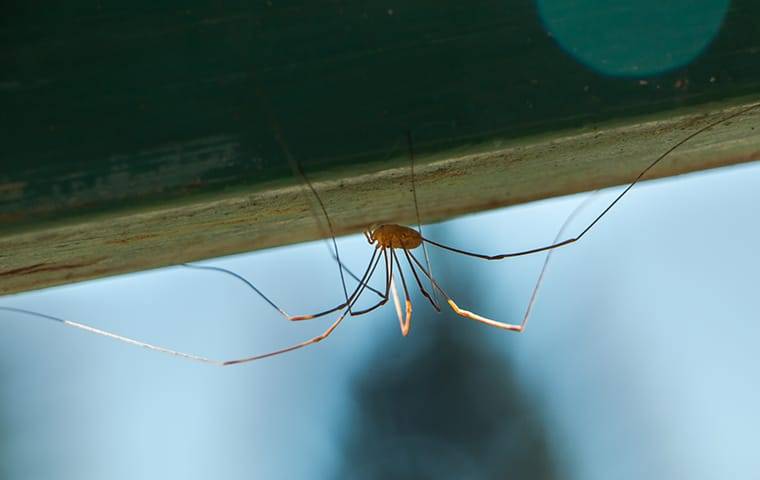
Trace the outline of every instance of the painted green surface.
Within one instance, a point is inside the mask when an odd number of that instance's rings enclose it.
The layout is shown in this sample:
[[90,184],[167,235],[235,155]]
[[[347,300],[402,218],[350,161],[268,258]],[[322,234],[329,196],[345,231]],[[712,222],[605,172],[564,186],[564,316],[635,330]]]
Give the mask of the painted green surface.
[[[118,8],[96,2],[73,2],[41,8],[21,1],[7,7],[0,24],[0,146],[0,229],[144,204],[160,205],[170,200],[249,186],[292,176],[273,137],[271,118],[276,118],[294,155],[311,171],[348,163],[380,161],[398,149],[402,131],[413,130],[420,150],[443,150],[489,136],[514,137],[755,92],[760,82],[760,4],[752,0],[734,0],[721,22],[721,2],[703,0],[666,11],[673,21],[640,22],[624,36],[589,38],[596,31],[583,25],[610,25],[601,31],[616,32],[614,19],[630,17],[618,9],[636,8],[636,2],[542,1],[544,19],[531,1],[422,2],[263,2],[242,6],[227,2],[181,2],[173,7],[135,1]],[[594,47],[646,65],[648,51],[658,59],[674,57],[674,69],[656,75],[611,77],[577,59],[565,31],[579,35],[585,59]],[[698,56],[681,66],[684,51]]]

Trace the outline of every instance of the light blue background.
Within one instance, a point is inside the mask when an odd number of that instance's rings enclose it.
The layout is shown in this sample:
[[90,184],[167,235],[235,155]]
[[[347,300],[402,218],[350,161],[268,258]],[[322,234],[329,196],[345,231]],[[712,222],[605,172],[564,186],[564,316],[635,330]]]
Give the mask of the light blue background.
[[[514,370],[526,396],[540,412],[551,451],[564,478],[583,479],[689,478],[694,479],[754,478],[759,470],[760,355],[758,219],[760,164],[751,164],[643,184],[632,191],[582,242],[556,252],[526,334],[519,336],[472,323],[472,328],[485,331],[483,347],[497,349]],[[347,417],[355,406],[350,381],[378,349],[411,342],[401,337],[396,319],[389,305],[372,316],[347,320],[328,341],[301,351],[249,365],[220,369],[161,355],[40,320],[0,313],[0,452],[7,478],[127,478],[327,478],[340,468]],[[2,298],[1,305],[25,307],[199,353],[222,357],[262,352],[317,333],[326,323],[289,325],[239,283],[223,276],[178,267]],[[211,261],[243,273],[292,313],[313,311],[340,301],[342,294],[324,244],[320,242]],[[545,244],[581,195],[470,216],[427,228],[430,238],[489,253]],[[454,291],[458,282],[474,283],[478,296],[457,298],[460,305],[505,320],[519,320],[542,257],[488,263],[438,252],[432,258],[439,271],[458,272],[439,279]],[[448,315],[434,318],[419,296],[411,335],[425,335],[444,321],[468,322]],[[341,241],[342,255],[358,271],[372,252],[359,236]],[[587,209],[586,217],[603,208],[610,192]],[[493,422],[503,421],[508,412],[493,412]],[[580,218],[571,232],[584,226]]]

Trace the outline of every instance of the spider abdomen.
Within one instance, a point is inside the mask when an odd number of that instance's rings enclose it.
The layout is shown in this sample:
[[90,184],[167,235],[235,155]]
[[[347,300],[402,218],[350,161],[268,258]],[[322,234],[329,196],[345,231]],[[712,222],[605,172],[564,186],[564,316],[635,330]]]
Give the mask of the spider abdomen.
[[405,226],[394,224],[385,224],[377,227],[371,232],[372,238],[380,247],[385,248],[404,249],[409,250],[417,248],[421,245],[422,239],[419,233],[415,230]]

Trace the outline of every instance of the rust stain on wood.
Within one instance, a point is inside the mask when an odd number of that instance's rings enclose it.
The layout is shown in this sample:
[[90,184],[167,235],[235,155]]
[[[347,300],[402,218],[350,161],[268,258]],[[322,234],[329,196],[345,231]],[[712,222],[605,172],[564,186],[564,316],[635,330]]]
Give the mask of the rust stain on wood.
[[157,238],[159,235],[156,233],[147,233],[145,234],[133,235],[133,236],[122,238],[109,239],[105,240],[105,244],[126,244],[136,242],[153,238]]
[[88,267],[96,264],[106,259],[102,257],[94,260],[94,261],[83,263],[57,264],[49,264],[41,263],[27,266],[4,271],[0,271],[0,276],[21,275],[26,275],[44,272],[52,272],[66,270],[70,270]]

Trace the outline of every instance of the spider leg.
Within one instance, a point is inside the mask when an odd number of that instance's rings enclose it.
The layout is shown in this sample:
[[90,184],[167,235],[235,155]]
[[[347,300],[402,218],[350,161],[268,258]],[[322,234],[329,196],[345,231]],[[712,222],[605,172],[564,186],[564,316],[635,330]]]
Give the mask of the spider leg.
[[219,366],[224,365],[222,361],[212,359],[198,355],[174,350],[113,333],[84,324],[67,320],[54,316],[28,310],[19,308],[0,306],[0,310],[22,314],[54,321],[63,325],[92,333],[114,339],[119,341],[151,350],[200,362]]
[[[420,214],[415,181],[415,158],[413,137],[412,132],[407,130],[406,134],[410,163],[410,176],[417,223],[417,230],[421,237],[424,237]],[[440,308],[437,304],[437,300],[436,290],[433,288],[433,300],[428,293],[423,287],[413,268],[412,269],[418,284],[422,292],[428,299],[436,310],[440,313]],[[433,275],[432,267],[428,253],[426,242],[422,242],[422,247],[424,255],[425,263],[431,276]],[[431,287],[432,290],[432,282]]]
[[[350,316],[360,316],[374,309],[375,307],[369,309],[357,311],[353,311],[352,307],[364,290],[369,287],[368,283],[373,276],[380,259],[376,252],[380,249],[376,248],[370,261],[371,269],[365,272],[356,288],[351,294],[348,301],[330,309],[316,314],[295,316],[289,318],[289,320],[294,321],[308,320],[322,316],[336,311],[342,308],[347,307]],[[384,303],[383,298],[387,301],[387,291],[386,295],[382,297],[377,306]]]
[[[331,256],[349,276],[361,284],[360,278],[351,270],[341,262],[340,262],[332,249],[327,245],[330,252]],[[383,295],[383,293],[367,284],[366,289],[372,292],[381,298]]]
[[[531,315],[533,306],[537,298],[537,295],[544,278],[545,273],[554,250],[550,250],[545,257],[542,267],[533,289],[522,320],[519,325],[511,324],[500,322],[487,318],[466,310],[459,308],[457,304],[443,292],[441,288],[428,272],[426,272],[417,259],[412,255],[412,259],[417,263],[425,274],[435,286],[447,299],[450,306],[458,315],[484,323],[496,327],[512,331],[523,332]],[[555,237],[555,242],[563,235],[566,229],[575,217],[590,201],[592,197],[587,197],[579,206],[575,208],[562,224]]]
[[406,257],[411,270],[422,293],[429,301],[435,310],[439,312],[441,311],[440,307],[437,302],[424,287],[409,256],[409,252],[404,249],[403,251]]
[[[223,366],[235,365],[254,361],[286,353],[320,342],[329,336],[347,316],[351,312],[351,308],[361,295],[366,287],[366,283],[362,283],[356,295],[351,300],[339,317],[322,333],[305,341],[271,352],[237,359],[227,360],[220,364]],[[380,257],[373,263],[376,267]],[[368,268],[364,276],[365,278],[370,270]]]
[[346,317],[349,312],[348,307],[323,333],[303,342],[281,349],[269,353],[236,359],[228,360],[221,363],[222,366],[227,366],[240,364],[262,359],[286,353],[320,342],[329,336]]
[[[380,300],[374,305],[370,307],[365,309],[352,312],[352,315],[356,316],[365,314],[370,312],[385,304],[387,302],[389,295],[389,291],[392,285],[392,265],[389,261],[389,257],[385,248],[383,248],[382,251],[385,261],[386,281],[386,285],[385,292]],[[379,256],[378,259],[379,262]]]
[[[401,316],[399,316],[400,325],[401,331],[403,336],[407,336],[410,330],[412,313],[412,304],[407,286],[399,260],[393,248],[391,251],[392,258],[398,269],[399,275],[401,279],[405,298],[405,317],[403,321],[401,321]],[[400,308],[396,309],[400,311]]]
[[426,271],[422,265],[410,251],[410,255],[412,259],[443,297],[446,298],[447,302],[451,308],[457,315],[489,325],[498,328],[511,331],[519,332],[523,332],[523,325],[512,324],[498,321],[484,317],[468,310],[461,309],[447,293],[443,290],[435,279]]
[[[12,307],[0,307],[0,311],[5,311],[24,314],[57,322],[66,326],[82,330],[129,344],[142,347],[151,350],[200,362],[219,366],[223,366],[244,363],[281,354],[319,342],[331,334],[348,314],[351,306],[355,303],[366,287],[366,283],[362,281],[346,308],[336,320],[321,334],[298,344],[265,354],[224,361],[210,358],[194,354],[171,349],[107,331],[85,324],[71,321],[50,315]],[[375,252],[362,278],[366,279],[379,261],[379,257]]]
[[[464,255],[489,260],[498,260],[532,254],[551,250],[577,242],[599,222],[633,187],[654,167],[678,148],[690,140],[702,133],[720,124],[760,107],[760,103],[756,103],[739,111],[726,116],[707,125],[691,133],[673,145],[666,151],[649,164],[622,192],[618,194],[610,204],[599,214],[577,235],[561,241],[556,240],[551,244],[544,246],[521,251],[490,255],[467,251],[442,244],[423,237],[423,241],[443,249]],[[569,215],[568,219],[576,215],[584,205],[580,205]]]
[[[296,315],[290,315],[283,309],[277,305],[251,282],[241,275],[230,270],[221,267],[189,264],[181,264],[188,268],[213,271],[223,273],[231,276],[243,282],[277,311],[286,319],[290,321],[300,321],[314,319],[337,311],[346,307],[352,298],[356,295],[360,288],[364,285],[376,292],[378,291],[368,285],[367,286],[368,278],[363,277],[360,279],[356,277],[347,269],[345,270],[357,279],[359,283],[355,289],[348,298],[350,300],[334,307],[314,314]],[[378,249],[374,250],[372,258],[370,262],[374,261]],[[371,277],[374,271],[374,267],[368,276]]]
[[403,326],[404,320],[404,315],[402,311],[401,304],[397,290],[395,284],[395,280],[391,277],[391,291],[392,297],[394,304],[394,310],[397,316],[399,323],[399,325]]

